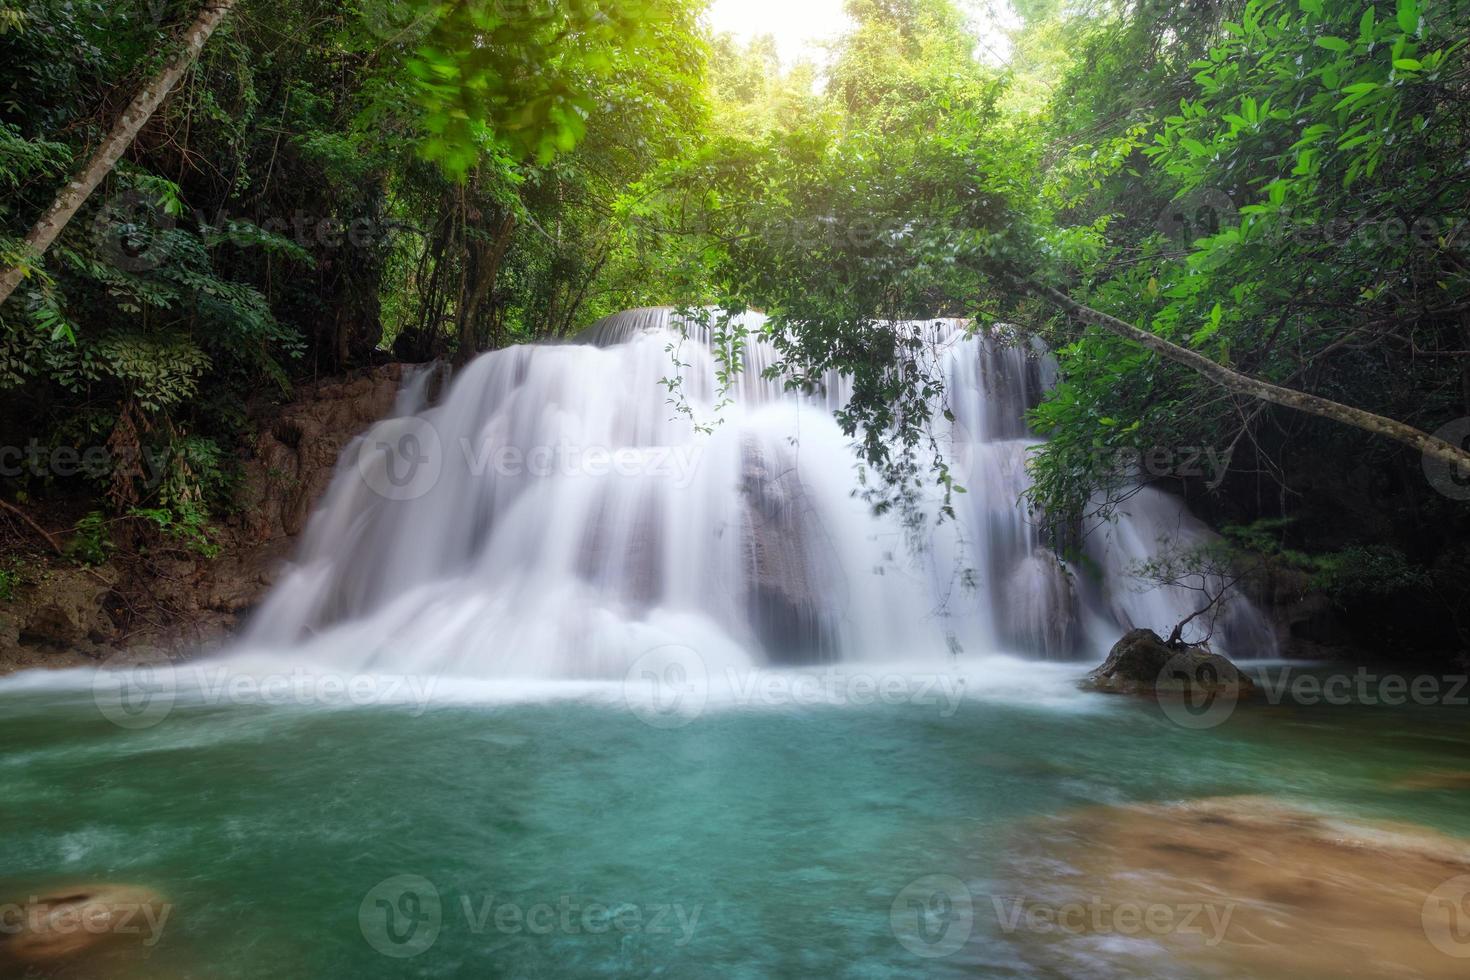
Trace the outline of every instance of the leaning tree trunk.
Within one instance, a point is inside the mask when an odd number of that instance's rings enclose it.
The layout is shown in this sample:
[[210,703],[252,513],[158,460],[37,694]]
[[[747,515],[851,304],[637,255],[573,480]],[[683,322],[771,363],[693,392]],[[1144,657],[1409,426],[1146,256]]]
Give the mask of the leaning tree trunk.
[[1315,395],[1275,385],[1230,369],[1209,358],[1110,315],[1083,305],[1057,289],[1035,283],[1023,283],[1024,287],[1068,311],[1078,320],[1095,325],[1143,346],[1167,359],[1186,366],[1231,391],[1342,423],[1401,442],[1430,457],[1452,466],[1470,470],[1470,452],[1404,423]]
[[26,236],[27,255],[24,261],[0,275],[0,305],[6,301],[25,277],[27,264],[43,255],[55,241],[93,191],[111,171],[142,129],[198,56],[207,40],[236,4],[238,0],[208,0],[195,21],[181,37],[182,48],[168,64],[137,94],[84,168],[57,196],[52,204]]

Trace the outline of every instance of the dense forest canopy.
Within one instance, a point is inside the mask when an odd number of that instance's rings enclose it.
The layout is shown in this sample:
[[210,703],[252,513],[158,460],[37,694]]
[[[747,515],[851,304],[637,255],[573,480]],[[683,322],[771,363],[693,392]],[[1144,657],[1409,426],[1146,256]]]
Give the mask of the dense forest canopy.
[[[1060,360],[1061,381],[1032,418],[1049,442],[1033,456],[1032,511],[1065,549],[1092,513],[1114,507],[1141,468],[1184,493],[1254,561],[1309,576],[1376,642],[1462,650],[1470,637],[1470,491],[1458,462],[1470,430],[1470,77],[1464,47],[1470,13],[1462,0],[1204,0],[1200,2],[1015,0],[1005,15],[955,0],[848,0],[849,25],[820,56],[783,64],[773,40],[712,35],[698,0],[238,0],[45,255],[26,245],[27,232],[112,130],[132,98],[170,61],[201,0],[0,0],[0,264],[25,274],[0,310],[0,385],[6,446],[107,447],[97,466],[8,468],[0,477],[6,499],[86,498],[97,513],[181,529],[207,548],[209,520],[230,513],[233,471],[252,402],[299,381],[391,359],[460,361],[514,343],[570,336],[603,314],[640,305],[763,311],[793,386],[836,368],[854,378],[855,397],[840,419],[856,442],[874,504],[928,522],[921,486],[964,492],[929,454],[930,413],[943,384],[903,320],[953,316],[1045,339]],[[1356,412],[1345,416],[1261,397],[1225,375]]]

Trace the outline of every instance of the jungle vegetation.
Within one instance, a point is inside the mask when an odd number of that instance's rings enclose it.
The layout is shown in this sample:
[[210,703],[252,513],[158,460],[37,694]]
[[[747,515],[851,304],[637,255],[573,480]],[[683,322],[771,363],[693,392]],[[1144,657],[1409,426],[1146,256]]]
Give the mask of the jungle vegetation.
[[[857,394],[843,414],[876,508],[902,507],[912,523],[946,518],[920,504],[927,486],[964,492],[931,456],[930,423],[944,385],[900,321],[952,316],[1043,338],[1060,361],[1060,382],[1032,418],[1048,442],[1034,455],[1031,511],[1065,553],[1090,517],[1120,504],[1134,471],[1117,462],[1208,449],[1230,463],[1219,480],[1177,466],[1157,473],[1258,558],[1335,598],[1347,622],[1381,644],[1464,650],[1470,636],[1470,118],[1470,6],[1462,0],[1013,0],[1002,31],[993,6],[952,0],[848,0],[850,25],[820,58],[783,64],[772,40],[712,35],[696,0],[0,0],[0,261],[10,294],[0,306],[0,443],[107,448],[107,463],[65,475],[19,466],[0,474],[0,495],[12,508],[59,495],[89,500],[97,512],[201,529],[233,507],[232,476],[254,400],[286,396],[295,382],[389,360],[455,360],[523,341],[569,337],[603,314],[644,304],[763,312],[793,386],[835,368],[853,377]],[[37,247],[60,202],[75,214]],[[141,454],[166,460],[163,479],[145,479]],[[212,21],[196,52],[185,46],[204,18]],[[85,172],[97,186],[64,199]],[[153,90],[157,108],[129,114]]]

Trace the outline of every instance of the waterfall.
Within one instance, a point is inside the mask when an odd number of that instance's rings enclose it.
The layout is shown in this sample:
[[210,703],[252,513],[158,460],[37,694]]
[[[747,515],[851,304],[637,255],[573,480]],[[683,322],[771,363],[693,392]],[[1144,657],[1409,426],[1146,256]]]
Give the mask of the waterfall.
[[[1163,632],[1198,606],[1197,594],[1141,586],[1132,572],[1168,532],[1183,541],[1205,541],[1210,533],[1171,495],[1146,488],[1088,539],[1089,568],[1071,567],[1044,546],[1023,505],[1027,453],[1039,443],[1023,417],[1055,380],[1056,364],[1041,348],[946,320],[911,325],[946,380],[948,414],[937,439],[966,493],[956,496],[956,518],[931,528],[927,547],[913,550],[895,517],[875,516],[860,495],[856,455],[832,415],[851,393],[846,380],[833,374],[809,391],[793,393],[767,370],[778,358],[750,314],[742,370],[723,399],[709,330],[659,308],[608,317],[574,343],[521,346],[484,355],[466,367],[432,407],[427,373],[411,380],[394,414],[346,450],[329,493],[310,523],[297,562],[260,608],[242,642],[245,649],[292,651],[353,667],[485,677],[619,678],[639,656],[663,646],[693,648],[708,663],[738,667],[1000,652],[1058,659],[1100,656],[1126,626],[1147,625]],[[1216,640],[1240,656],[1271,651],[1259,615],[1238,595],[1227,604]]]

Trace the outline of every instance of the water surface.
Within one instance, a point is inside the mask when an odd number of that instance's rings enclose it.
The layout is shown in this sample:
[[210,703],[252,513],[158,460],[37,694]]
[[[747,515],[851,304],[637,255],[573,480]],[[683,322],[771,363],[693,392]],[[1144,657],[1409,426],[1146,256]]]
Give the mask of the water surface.
[[[1036,938],[1005,933],[992,900],[1005,860],[1032,821],[1087,806],[1248,794],[1280,797],[1363,818],[1405,820],[1470,838],[1470,809],[1461,790],[1394,786],[1415,772],[1470,770],[1470,739],[1459,707],[1240,706],[1222,726],[1190,731],[1148,702],[1075,692],[1078,668],[999,659],[953,671],[967,685],[961,703],[773,703],[770,696],[712,700],[703,710],[664,726],[615,686],[442,686],[432,705],[252,704],[181,696],[158,724],[130,731],[99,713],[89,675],[23,676],[0,684],[0,900],[71,882],[119,882],[157,889],[173,906],[160,940],[141,961],[108,967],[111,976],[260,978],[369,975],[529,977],[608,976],[1055,976],[1030,952]],[[950,919],[917,921],[894,902],[912,882],[937,874],[959,879],[974,899],[966,940],[947,956],[928,956]],[[1126,976],[1126,959],[1100,952],[1088,967],[1095,976]]]

